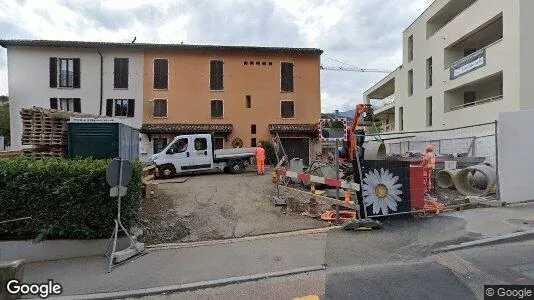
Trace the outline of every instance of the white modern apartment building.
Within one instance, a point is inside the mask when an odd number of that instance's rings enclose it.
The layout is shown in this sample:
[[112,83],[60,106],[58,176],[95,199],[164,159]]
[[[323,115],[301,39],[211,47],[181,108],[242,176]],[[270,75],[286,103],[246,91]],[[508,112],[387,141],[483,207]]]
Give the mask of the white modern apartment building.
[[22,147],[21,143],[22,125],[20,114],[21,109],[36,106],[99,115],[105,115],[123,119],[124,123],[139,129],[143,120],[142,116],[144,53],[142,49],[124,49],[120,44],[35,40],[0,40],[0,46],[7,48],[8,66],[8,75],[11,121],[11,149],[16,150]]
[[364,93],[364,102],[370,103],[374,100],[387,100],[385,105],[375,111],[375,115],[380,119],[382,132],[403,132],[433,129],[452,128],[496,121],[500,112],[534,109],[534,76],[532,72],[534,66],[534,0],[435,0],[403,33],[403,62],[401,66]]

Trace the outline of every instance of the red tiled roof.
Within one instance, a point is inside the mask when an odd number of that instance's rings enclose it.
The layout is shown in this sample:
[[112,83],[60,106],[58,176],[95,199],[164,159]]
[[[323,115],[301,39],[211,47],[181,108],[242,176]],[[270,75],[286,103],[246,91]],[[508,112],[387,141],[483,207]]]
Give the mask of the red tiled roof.
[[269,124],[268,128],[271,133],[312,133],[317,134],[318,130],[317,125],[313,124]]
[[213,133],[231,133],[233,129],[233,124],[143,124],[140,130],[141,133]]

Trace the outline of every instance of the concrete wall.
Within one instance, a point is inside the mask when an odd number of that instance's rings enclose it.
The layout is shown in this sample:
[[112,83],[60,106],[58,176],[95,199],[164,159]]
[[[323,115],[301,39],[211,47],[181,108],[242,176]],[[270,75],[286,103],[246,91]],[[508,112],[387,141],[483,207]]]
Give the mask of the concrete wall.
[[[396,75],[396,130],[399,131],[399,107],[403,107],[404,123],[404,131],[429,129],[426,125],[426,97],[433,97],[433,125],[430,129],[448,128],[494,121],[500,112],[518,110],[520,106],[520,44],[519,27],[526,35],[534,23],[527,17],[532,11],[532,0],[481,0],[473,3],[433,35],[427,39],[427,21],[452,0],[437,0],[403,32],[403,63]],[[502,14],[503,18],[503,38],[486,48],[487,65],[454,80],[449,79],[449,69],[444,60],[447,53],[445,49],[455,45],[481,26]],[[457,89],[501,71],[503,72],[503,84],[504,96],[502,100],[446,113],[445,92]],[[431,56],[433,61],[433,86],[427,89],[426,82],[427,75],[426,61]],[[414,85],[414,94],[408,97],[408,73],[413,69]],[[532,56],[533,37],[524,42],[524,56]],[[408,38],[413,35],[413,61],[408,61]],[[525,94],[532,94],[534,87],[531,83],[529,87],[523,89]],[[521,61],[521,70],[532,70],[533,65],[525,69]],[[374,87],[364,93],[364,98],[375,89]],[[520,11],[524,12],[525,18],[520,22]],[[522,80],[521,85],[525,85]]]
[[502,113],[499,116],[498,146],[500,191],[502,201],[511,203],[523,201],[534,200],[534,191],[531,186],[534,181],[534,171],[532,167],[534,164],[534,156],[528,153],[534,146],[534,139],[528,137],[532,137],[532,128],[534,128],[534,109],[514,112]]
[[[12,149],[16,150],[21,148],[21,141],[22,125],[20,117],[20,109],[36,106],[50,108],[50,98],[81,98],[81,113],[100,114],[100,55],[93,49],[46,48],[36,47],[9,47],[7,51],[8,57],[8,71],[11,123],[11,141]],[[105,114],[105,97],[136,99],[136,106],[135,117],[125,121],[127,123],[136,127],[140,127],[142,120],[142,92],[143,56],[142,52],[129,52],[103,51],[104,61],[104,100],[102,113]],[[49,88],[49,57],[80,58],[80,88]],[[130,68],[129,89],[125,90],[113,90],[113,60],[115,56],[130,58]]]
[[534,86],[532,78],[532,70],[534,70],[534,34],[531,32],[534,27],[534,19],[532,16],[534,12],[534,1],[526,0],[521,0],[520,5],[520,33],[519,31],[520,39],[520,53],[519,55],[521,63],[520,76],[520,109],[534,109]]
[[[37,244],[30,240],[20,241],[0,241],[0,261],[9,261],[23,259],[27,262],[45,261],[72,258],[94,256],[102,256],[103,261],[109,239],[100,239],[96,240],[47,240]],[[121,250],[126,248],[130,245],[128,238],[118,238],[117,249]]]

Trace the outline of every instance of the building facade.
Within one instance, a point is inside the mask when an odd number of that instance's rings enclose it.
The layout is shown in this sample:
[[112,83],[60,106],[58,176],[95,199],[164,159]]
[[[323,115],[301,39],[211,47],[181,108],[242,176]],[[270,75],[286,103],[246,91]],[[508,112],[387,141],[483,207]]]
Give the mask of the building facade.
[[129,125],[140,129],[140,160],[147,160],[152,154],[162,150],[176,135],[213,132],[215,148],[255,147],[261,141],[271,142],[277,133],[289,157],[300,157],[307,164],[320,147],[316,141],[318,130],[316,126],[320,117],[320,60],[321,50],[309,48],[293,48],[122,43],[27,40],[0,40],[0,46],[7,48],[11,126],[12,149],[21,149],[22,123],[20,117],[21,109],[35,106],[119,118]]
[[126,124],[140,129],[142,123],[143,75],[143,52],[138,50],[131,50],[99,43],[48,41],[0,41],[0,45],[7,48],[8,66],[8,84],[10,104],[11,149],[21,149],[22,124],[20,114],[21,109],[35,106],[98,115],[107,115],[122,119]]
[[163,50],[145,50],[144,63],[145,72],[141,156],[146,157],[161,150],[177,135],[193,133],[215,133],[215,148],[255,147],[261,141],[272,142],[274,133],[280,134],[282,143],[288,156],[302,158],[307,165],[317,146],[313,140],[318,131],[315,126],[320,117],[320,58],[321,50],[315,49],[201,46],[193,48],[170,48]]
[[437,0],[403,32],[403,65],[364,93],[364,100],[367,104],[377,100],[395,99],[374,112],[383,125],[383,131],[395,132],[450,128],[496,121],[500,112],[533,109],[534,103],[531,98],[534,88],[529,72],[534,66],[534,59],[531,54],[534,50],[534,37],[530,31],[534,26],[534,1],[526,0]]

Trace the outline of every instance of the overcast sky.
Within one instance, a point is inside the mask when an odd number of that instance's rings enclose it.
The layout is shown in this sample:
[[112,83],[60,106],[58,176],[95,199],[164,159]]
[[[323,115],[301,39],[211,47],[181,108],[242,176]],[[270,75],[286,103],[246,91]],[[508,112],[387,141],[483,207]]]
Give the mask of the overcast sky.
[[[323,66],[344,66],[335,60],[359,67],[392,70],[402,64],[402,32],[434,0],[167,0],[22,0],[0,0],[0,39],[44,39],[129,42],[137,35],[137,42],[204,44],[310,47],[323,49],[322,62]],[[336,109],[347,110],[362,102],[362,93],[386,74],[376,73],[321,71],[321,103],[323,112],[331,112]],[[0,47],[0,94],[7,94],[6,50]]]

